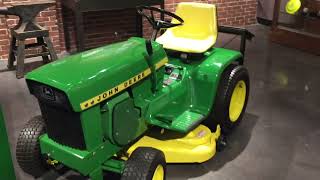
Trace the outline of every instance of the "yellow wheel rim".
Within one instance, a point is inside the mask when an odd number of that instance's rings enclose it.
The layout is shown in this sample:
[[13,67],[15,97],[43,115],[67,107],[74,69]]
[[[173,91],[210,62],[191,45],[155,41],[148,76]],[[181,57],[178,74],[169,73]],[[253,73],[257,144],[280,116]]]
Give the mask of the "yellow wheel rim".
[[286,12],[289,14],[295,14],[301,7],[301,1],[299,0],[290,0],[286,5]]
[[164,180],[164,169],[162,165],[158,165],[154,173],[152,180]]
[[229,115],[230,119],[232,122],[236,122],[239,118],[243,110],[246,99],[246,93],[247,89],[246,84],[244,81],[239,81],[236,85],[236,86],[232,94],[232,95],[229,108]]

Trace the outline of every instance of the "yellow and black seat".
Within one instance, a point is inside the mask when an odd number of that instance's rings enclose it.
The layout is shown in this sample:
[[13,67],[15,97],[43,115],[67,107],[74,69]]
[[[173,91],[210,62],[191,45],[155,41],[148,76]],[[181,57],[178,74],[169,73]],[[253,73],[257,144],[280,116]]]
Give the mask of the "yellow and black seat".
[[[163,35],[159,37],[156,41],[164,46],[165,49],[187,53],[203,53],[213,47],[216,42],[218,32],[216,10],[216,6],[210,4],[194,3],[187,2],[185,3],[180,3],[177,8],[176,13],[179,16],[185,21],[183,25],[168,29]],[[177,20],[172,20],[173,23],[177,23]]]

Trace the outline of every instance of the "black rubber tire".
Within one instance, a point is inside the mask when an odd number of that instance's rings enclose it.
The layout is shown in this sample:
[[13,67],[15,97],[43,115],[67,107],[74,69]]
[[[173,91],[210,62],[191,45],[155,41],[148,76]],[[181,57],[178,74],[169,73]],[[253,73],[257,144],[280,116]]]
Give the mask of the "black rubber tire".
[[[208,117],[204,122],[205,125],[209,127],[213,131],[215,131],[218,124],[220,124],[221,130],[223,135],[229,135],[235,127],[239,125],[241,122],[245,113],[250,91],[250,81],[248,72],[246,68],[242,66],[232,64],[226,68],[221,77],[214,103],[213,107]],[[232,94],[236,86],[239,81],[244,81],[246,85],[246,97],[244,106],[240,115],[236,122],[231,122],[229,115],[229,108]]]
[[156,149],[148,147],[140,147],[135,150],[130,157],[126,163],[121,179],[122,180],[152,180],[155,171],[159,164],[164,168],[164,180],[166,179],[166,163],[164,153]]
[[16,151],[16,155],[17,161],[22,170],[27,173],[35,177],[35,178],[39,177],[45,173],[48,169],[48,165],[45,162],[44,156],[41,154],[39,141],[39,137],[46,132],[45,124],[44,121],[41,116],[37,116],[28,121],[28,122],[22,130],[19,135],[17,143]]

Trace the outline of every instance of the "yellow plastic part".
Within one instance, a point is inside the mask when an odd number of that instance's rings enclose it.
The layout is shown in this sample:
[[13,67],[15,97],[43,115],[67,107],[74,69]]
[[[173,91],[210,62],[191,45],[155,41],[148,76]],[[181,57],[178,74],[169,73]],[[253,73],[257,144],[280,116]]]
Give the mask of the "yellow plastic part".
[[292,15],[296,13],[301,7],[301,1],[299,0],[289,0],[287,4],[286,5],[286,11],[288,14],[292,14]]
[[[218,32],[217,29],[217,25],[216,6],[211,4],[195,3],[187,2],[185,3],[179,3],[177,7],[176,14],[182,18],[185,21],[183,25],[176,27],[168,29],[163,35],[156,40],[158,43],[163,44],[164,48],[183,52],[192,53],[204,53],[213,46],[216,42]],[[177,21],[173,19],[172,23],[177,23]]]
[[232,122],[236,122],[239,118],[243,110],[246,98],[246,85],[244,81],[240,81],[237,83],[232,95],[229,108],[229,115],[230,119]]
[[46,161],[48,165],[54,166],[59,163],[57,160],[53,160],[49,159]]
[[162,165],[158,165],[154,173],[152,180],[164,180],[164,169]]
[[[133,151],[139,147],[152,147],[161,151],[165,154],[166,162],[169,163],[201,163],[206,161],[210,159],[215,155],[216,151],[216,141],[221,134],[221,129],[218,124],[216,132],[212,133],[209,128],[203,125],[199,125],[199,126],[185,136],[181,138],[175,139],[157,139],[152,137],[146,136],[142,137],[139,141],[129,148],[127,152],[130,156]],[[165,132],[161,135],[165,137]]]

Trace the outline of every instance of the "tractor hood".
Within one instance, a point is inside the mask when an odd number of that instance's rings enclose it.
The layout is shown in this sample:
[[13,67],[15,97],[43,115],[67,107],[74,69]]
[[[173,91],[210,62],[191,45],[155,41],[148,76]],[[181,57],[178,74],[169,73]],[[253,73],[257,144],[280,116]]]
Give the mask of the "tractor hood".
[[[78,54],[70,56],[41,67],[28,74],[26,78],[30,89],[30,82],[37,82],[41,84],[61,90],[66,94],[75,112],[78,112],[84,110],[102,101],[135,83],[149,75],[151,71],[147,62],[147,54],[145,44],[145,40],[141,38],[131,38],[127,41],[118,43],[91,50]],[[166,54],[161,45],[155,42],[153,44],[154,53],[151,60],[157,67],[162,66],[168,61]]]

